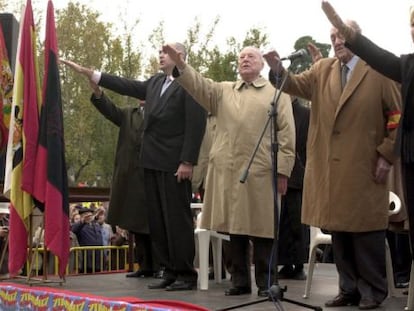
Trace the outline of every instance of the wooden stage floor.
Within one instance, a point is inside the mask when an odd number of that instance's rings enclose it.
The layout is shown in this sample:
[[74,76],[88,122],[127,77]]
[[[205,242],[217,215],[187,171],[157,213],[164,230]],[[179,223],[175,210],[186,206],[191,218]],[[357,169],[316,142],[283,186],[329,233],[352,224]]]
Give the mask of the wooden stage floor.
[[[182,301],[202,306],[211,310],[220,310],[233,306],[237,306],[264,299],[258,297],[256,288],[254,288],[251,295],[246,295],[229,297],[224,295],[224,290],[230,286],[230,280],[224,280],[221,284],[217,284],[213,281],[209,281],[209,290],[205,291],[198,290],[177,292],[168,292],[164,290],[151,290],[147,288],[148,283],[152,283],[157,280],[150,278],[126,278],[124,273],[118,273],[114,274],[93,275],[81,276],[70,276],[62,286],[56,285],[52,286],[56,289],[60,288],[71,291],[108,297],[136,297],[145,300],[155,300],[159,299],[176,300]],[[280,280],[280,287],[287,286],[287,290],[284,294],[285,298],[321,307],[323,309],[335,311],[339,310],[344,311],[359,309],[356,307],[324,308],[324,302],[334,297],[337,292],[337,275],[333,264],[318,264],[315,269],[310,299],[301,298],[304,291],[305,281],[284,280]],[[282,300],[275,305],[269,301],[262,302],[247,306],[239,307],[232,310],[249,311],[262,311],[279,310],[292,311],[311,310]],[[398,290],[397,297],[388,298],[378,310],[385,310],[390,311],[399,310],[403,310],[406,305],[407,296],[402,294],[402,290]],[[24,284],[24,281],[15,279],[6,281]],[[36,286],[43,286],[41,283]]]

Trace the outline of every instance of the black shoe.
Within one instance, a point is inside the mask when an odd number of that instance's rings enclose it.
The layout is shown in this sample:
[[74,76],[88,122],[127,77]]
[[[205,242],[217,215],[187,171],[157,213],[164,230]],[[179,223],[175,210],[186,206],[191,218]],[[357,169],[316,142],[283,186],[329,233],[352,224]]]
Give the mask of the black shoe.
[[195,289],[197,287],[197,283],[195,282],[183,281],[177,280],[165,288],[167,292],[168,291],[176,291],[191,290]]
[[279,270],[278,274],[278,278],[281,279],[291,279],[295,273],[293,265],[285,265]]
[[399,282],[397,283],[396,283],[395,287],[398,288],[408,288],[409,286],[409,282]]
[[247,287],[243,286],[242,287],[236,286],[237,287],[232,287],[225,290],[225,295],[228,296],[234,296],[246,294],[250,294],[251,292],[251,288],[246,286]]
[[131,278],[148,277],[154,276],[152,271],[138,270],[137,271],[128,273],[127,272],[126,277]]
[[173,279],[163,279],[163,280],[157,283],[153,283],[148,285],[148,288],[151,289],[163,289],[167,288],[167,287],[175,282],[175,280]]
[[269,297],[269,290],[266,288],[259,288],[258,291],[258,293],[257,293],[259,297]]
[[153,274],[154,279],[155,278],[162,279],[164,275],[164,268],[161,268]]
[[359,307],[360,310],[367,310],[374,309],[378,308],[380,304],[376,301],[372,299],[361,299],[361,300],[358,307]]
[[355,306],[359,304],[359,301],[353,297],[349,297],[342,294],[338,294],[334,299],[330,300],[325,303],[325,307],[332,307],[351,306]]

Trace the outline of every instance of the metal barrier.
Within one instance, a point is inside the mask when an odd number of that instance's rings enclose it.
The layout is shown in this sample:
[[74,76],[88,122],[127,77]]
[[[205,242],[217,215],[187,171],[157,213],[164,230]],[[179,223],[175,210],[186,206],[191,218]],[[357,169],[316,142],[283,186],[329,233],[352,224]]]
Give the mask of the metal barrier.
[[[70,248],[69,262],[66,268],[66,275],[71,275],[118,272],[127,270],[129,266],[127,261],[128,257],[129,247],[128,245],[123,245],[121,246],[88,246],[74,247]],[[47,274],[51,274],[58,275],[58,258],[50,252],[46,250],[42,247],[32,249],[32,255],[26,263],[23,275],[28,275],[27,271],[31,271],[29,275],[37,277],[36,276],[44,275],[45,268]]]

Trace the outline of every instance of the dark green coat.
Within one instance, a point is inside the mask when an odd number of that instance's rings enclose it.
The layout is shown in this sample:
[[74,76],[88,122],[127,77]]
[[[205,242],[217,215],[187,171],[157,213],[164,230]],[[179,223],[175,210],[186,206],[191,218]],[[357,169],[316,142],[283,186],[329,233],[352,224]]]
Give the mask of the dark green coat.
[[119,108],[104,94],[98,99],[92,94],[91,101],[101,114],[117,126],[119,127],[119,132],[114,167],[107,222],[112,225],[117,225],[122,228],[137,233],[149,233],[147,210],[145,203],[145,195],[143,179],[143,168],[139,166],[139,161],[143,128],[143,115],[139,106],[131,107]]

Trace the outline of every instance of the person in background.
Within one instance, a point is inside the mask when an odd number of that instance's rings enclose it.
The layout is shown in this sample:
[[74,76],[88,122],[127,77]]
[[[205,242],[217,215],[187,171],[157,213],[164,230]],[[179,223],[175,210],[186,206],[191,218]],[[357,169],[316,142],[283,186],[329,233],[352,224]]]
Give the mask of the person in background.
[[292,104],[296,133],[296,151],[295,164],[288,182],[288,187],[286,195],[282,196],[281,205],[280,225],[279,230],[278,264],[283,266],[278,273],[279,279],[288,279],[305,280],[306,276],[304,269],[304,265],[307,261],[307,256],[309,248],[309,227],[301,223],[302,192],[303,188],[303,179],[305,171],[306,159],[306,145],[309,125],[310,107],[298,98],[292,96]]
[[[378,308],[387,295],[387,281],[385,271],[385,236],[388,225],[389,195],[387,181],[389,171],[396,158],[394,151],[394,142],[399,120],[401,99],[397,85],[374,70],[344,46],[345,40],[336,28],[331,28],[330,36],[336,57],[321,59],[312,65],[310,69],[298,75],[286,72],[277,52],[272,50],[264,55],[279,86],[284,78],[287,79],[283,89],[288,93],[312,101],[307,148],[307,158],[304,181],[302,213],[302,222],[308,225],[331,231],[334,259],[339,276],[339,293],[335,298],[326,302],[325,307],[337,307],[351,305],[356,305],[362,310]],[[347,21],[348,25],[357,32],[362,32],[356,21]]]
[[[105,222],[106,218],[106,213],[104,209],[100,208],[97,213],[96,217],[96,221],[97,223],[100,227],[102,235],[102,245],[105,246],[109,246],[111,245],[111,241],[114,234],[111,226]],[[109,255],[110,252],[108,248],[107,250],[104,250],[104,263],[106,264],[105,268],[107,268],[108,267]]]
[[[95,216],[94,212],[88,208],[84,208],[79,211],[81,217],[81,221],[77,223],[73,223],[71,226],[71,231],[76,235],[78,242],[80,246],[103,246],[102,241],[103,241],[101,229],[99,225],[95,220]],[[92,273],[101,271],[103,267],[101,267],[101,250],[86,250],[86,257],[82,256],[87,260],[83,261],[82,265],[79,269],[81,273]]]
[[215,135],[209,155],[201,227],[230,234],[229,254],[231,261],[232,286],[224,291],[226,296],[247,294],[251,293],[251,285],[250,241],[253,241],[253,259],[255,267],[255,279],[259,297],[265,297],[269,295],[268,289],[273,282],[274,269],[269,264],[272,252],[274,233],[274,196],[273,181],[277,187],[279,197],[286,193],[288,180],[294,164],[295,131],[292,109],[289,96],[282,94],[277,109],[277,136],[279,147],[277,154],[277,168],[272,167],[271,127],[266,130],[250,169],[250,175],[245,183],[241,183],[240,179],[249,162],[250,158],[268,118],[275,89],[260,73],[264,66],[264,61],[259,49],[251,46],[245,47],[239,52],[238,65],[239,80],[228,82],[216,82],[203,77],[185,62],[184,54],[175,45],[167,44],[163,48],[176,65],[173,74],[177,81],[214,117],[216,122]]
[[[95,71],[78,65],[69,61],[64,62],[78,72],[88,77],[90,81],[120,94],[137,98],[145,102],[142,143],[139,159],[140,166],[143,168],[146,199],[151,240],[155,256],[161,266],[165,267],[162,281],[147,286],[151,289],[164,289],[168,291],[191,290],[196,288],[198,275],[194,267],[195,248],[193,220],[191,210],[191,200],[192,196],[191,181],[193,166],[197,164],[197,160],[206,122],[206,112],[194,100],[173,78],[171,74],[175,64],[165,52],[159,50],[159,63],[162,73],[156,74],[144,81],[133,80]],[[176,42],[172,44],[186,54],[185,45]]]
[[81,219],[80,215],[78,210],[76,210],[72,212],[71,215],[71,221],[70,219],[71,224],[74,223],[79,222]]
[[[360,57],[376,70],[387,77],[401,84],[402,107],[402,118],[399,125],[396,142],[396,153],[400,156],[403,192],[403,198],[408,213],[409,225],[409,232],[411,243],[411,257],[414,253],[414,179],[414,93],[412,92],[414,80],[414,53],[397,56],[390,52],[381,48],[366,37],[360,33],[355,31],[346,24],[342,20],[328,1],[322,1],[322,8],[333,26],[337,28],[341,36],[343,36],[347,48]],[[411,6],[409,13],[409,22],[412,40],[414,43],[414,6]]]
[[[111,240],[111,245],[119,247],[124,245],[128,245],[129,236],[130,232],[119,227],[120,226],[115,226],[115,232]],[[111,269],[116,270],[123,269],[124,265],[123,263],[125,263],[127,258],[126,257],[127,254],[121,250],[121,251],[116,250],[118,249],[113,249],[111,250],[112,254]],[[139,271],[141,270],[136,270]],[[136,272],[131,272],[134,273]]]

